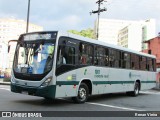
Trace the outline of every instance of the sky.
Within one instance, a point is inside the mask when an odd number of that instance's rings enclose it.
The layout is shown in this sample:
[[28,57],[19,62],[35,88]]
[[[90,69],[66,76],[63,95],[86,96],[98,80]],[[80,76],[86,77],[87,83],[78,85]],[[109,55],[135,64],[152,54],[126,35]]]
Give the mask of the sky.
[[[43,26],[44,30],[63,30],[63,31],[75,29],[73,30],[80,30],[94,27],[94,23],[97,18],[97,14],[94,14],[90,15],[91,10],[97,10],[98,5],[97,7],[96,1],[98,0],[31,0],[30,13],[30,22],[38,25]],[[159,31],[160,32],[160,0],[105,0],[108,1],[101,5],[102,8],[106,7],[108,11],[101,13],[100,18],[112,19],[133,20],[144,20],[152,18],[156,19],[156,29],[157,35]],[[13,18],[26,20],[27,18],[27,14],[28,0],[0,0],[0,18]]]

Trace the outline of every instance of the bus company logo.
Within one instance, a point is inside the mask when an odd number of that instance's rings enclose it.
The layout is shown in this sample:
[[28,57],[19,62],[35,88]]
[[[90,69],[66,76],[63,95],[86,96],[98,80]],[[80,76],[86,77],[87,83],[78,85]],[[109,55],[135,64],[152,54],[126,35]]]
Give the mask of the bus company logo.
[[130,79],[132,77],[132,73],[130,71],[129,75]]
[[84,75],[88,74],[87,73],[87,69],[84,70]]
[[2,112],[2,117],[12,117],[11,114],[11,112]]

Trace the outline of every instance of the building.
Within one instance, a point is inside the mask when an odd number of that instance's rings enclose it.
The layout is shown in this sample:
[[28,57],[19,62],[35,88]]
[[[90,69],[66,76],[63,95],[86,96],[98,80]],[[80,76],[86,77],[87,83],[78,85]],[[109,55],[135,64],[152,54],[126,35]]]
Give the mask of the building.
[[7,66],[7,63],[6,63],[8,55],[7,57],[7,45],[3,43],[0,43],[0,70],[4,71]]
[[156,56],[156,60],[157,74],[157,87],[160,88],[160,36],[153,38],[147,41],[144,42],[147,43],[148,47],[149,48],[142,51],[142,52],[154,55]]
[[[7,18],[4,18],[0,19],[0,42],[3,43],[1,42],[8,44],[8,42],[9,40],[18,39],[18,38],[20,35],[21,34],[25,33],[26,31],[26,22],[24,20],[20,20]],[[43,29],[43,27],[30,23],[29,26],[29,32],[40,31],[44,30]]]
[[141,51],[142,46],[141,42],[142,44],[142,34],[141,30],[142,32],[141,28],[142,28],[139,24],[133,23],[124,28],[119,31],[118,36],[118,45],[124,47],[134,50],[139,51]]
[[156,57],[156,67],[159,68],[160,68],[160,36],[153,38],[147,41],[144,42],[148,44],[148,49],[143,50],[142,52],[143,52],[157,56]]
[[[99,35],[98,40],[112,44],[118,45],[118,44],[124,47],[128,47],[128,48],[132,49],[134,48],[132,47],[130,48],[131,45],[130,44],[131,42],[129,41],[133,41],[133,37],[137,36],[139,40],[136,40],[137,41],[139,41],[139,43],[145,40],[151,39],[151,38],[155,37],[155,21],[154,19],[139,21],[134,21],[122,20],[104,19],[100,19],[99,22]],[[142,48],[146,48],[145,47],[144,43],[142,47],[142,45],[139,44],[139,46],[141,46],[141,48],[139,47],[137,50],[140,51],[141,51]],[[97,26],[97,20],[95,23],[95,28],[94,30],[96,34]],[[123,41],[128,41],[129,43],[129,44],[127,43]],[[135,40],[135,39],[134,38],[134,43],[135,43]],[[138,35],[138,36],[136,35],[137,33]],[[128,35],[128,39],[127,37]],[[134,49],[135,51],[136,49]]]
[[[4,19],[0,19],[0,44],[4,44],[0,46],[8,46],[8,44],[9,40],[13,40],[13,39],[17,40],[19,38],[20,34],[22,34],[26,32],[26,22],[23,20],[12,19],[8,18],[8,19],[6,18],[2,18]],[[11,50],[10,50],[11,52],[7,55],[8,52],[6,52],[8,47],[3,47],[3,54],[1,51],[0,54],[0,65],[4,66],[1,68],[1,66],[0,67],[1,70],[3,68],[11,68],[12,66],[14,53],[16,44],[15,43],[11,43],[15,45],[11,46]],[[44,27],[36,25],[31,23],[29,23],[29,30],[27,31],[31,32],[38,31],[42,31]],[[4,60],[4,56],[8,57],[9,58]],[[4,51],[5,51],[5,55],[4,55]],[[3,58],[3,62],[1,61]]]
[[[125,27],[129,24],[135,21],[118,20],[110,19],[104,19],[100,18],[99,21],[99,35],[98,40],[112,44],[113,44],[117,45],[118,35],[119,30]],[[95,26],[94,30],[97,35],[97,29],[98,25],[96,20],[95,25]]]
[[128,48],[138,51],[143,51],[141,50],[147,49],[147,46],[145,42],[146,41],[150,39],[155,37],[155,20],[151,19],[149,20],[137,22],[130,24],[124,28],[119,31],[118,36],[118,45]]

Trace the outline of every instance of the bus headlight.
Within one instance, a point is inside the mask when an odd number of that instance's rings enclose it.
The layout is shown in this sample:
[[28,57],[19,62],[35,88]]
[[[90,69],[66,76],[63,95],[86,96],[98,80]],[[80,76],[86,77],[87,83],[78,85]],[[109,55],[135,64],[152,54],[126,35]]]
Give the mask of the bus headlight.
[[40,87],[45,87],[49,85],[52,79],[52,77],[47,78],[43,83],[42,83]]

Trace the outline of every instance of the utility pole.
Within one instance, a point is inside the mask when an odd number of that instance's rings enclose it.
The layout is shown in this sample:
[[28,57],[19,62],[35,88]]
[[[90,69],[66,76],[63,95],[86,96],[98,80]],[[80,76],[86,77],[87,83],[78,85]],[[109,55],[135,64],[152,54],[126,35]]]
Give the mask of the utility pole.
[[30,8],[30,0],[28,0],[28,5],[27,18],[27,22],[26,29],[26,33],[28,33],[29,24],[29,20]]
[[98,10],[95,11],[91,10],[93,11],[89,13],[92,14],[96,14],[97,13],[98,14],[97,25],[97,37],[96,35],[97,39],[98,41],[99,33],[99,23],[100,13],[108,10],[104,7],[105,8],[101,9],[101,4],[103,4],[103,2],[108,2],[104,0],[99,0],[95,3],[98,4]]

